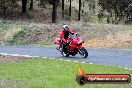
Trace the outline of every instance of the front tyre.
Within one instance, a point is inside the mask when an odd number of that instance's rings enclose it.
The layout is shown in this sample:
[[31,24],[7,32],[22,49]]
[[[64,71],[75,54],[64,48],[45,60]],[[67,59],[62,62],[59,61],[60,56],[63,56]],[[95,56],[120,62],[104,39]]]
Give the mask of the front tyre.
[[85,48],[81,48],[83,49],[80,49],[80,54],[84,57],[82,58],[87,58],[88,54],[87,50]]

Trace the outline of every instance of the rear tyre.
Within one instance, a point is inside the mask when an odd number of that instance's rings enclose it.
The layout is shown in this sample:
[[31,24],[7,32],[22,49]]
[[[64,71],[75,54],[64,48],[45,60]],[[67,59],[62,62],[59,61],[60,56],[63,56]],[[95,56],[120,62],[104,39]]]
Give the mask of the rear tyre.
[[83,49],[80,49],[80,54],[84,57],[82,58],[87,58],[88,54],[87,50],[85,48],[81,48]]
[[61,54],[65,57],[69,57],[68,48],[68,46],[65,47],[64,49],[63,47],[64,51],[63,49]]
[[64,52],[62,52],[62,55],[65,57],[69,57],[69,54]]

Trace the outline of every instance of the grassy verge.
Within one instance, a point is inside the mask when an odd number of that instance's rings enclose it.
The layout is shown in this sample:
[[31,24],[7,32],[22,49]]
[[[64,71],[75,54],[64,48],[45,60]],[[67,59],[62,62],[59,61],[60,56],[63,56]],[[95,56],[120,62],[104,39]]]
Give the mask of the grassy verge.
[[[54,39],[57,37],[59,37],[60,28],[62,28],[63,23],[50,24],[34,23],[19,22],[1,21],[0,24],[0,44],[3,45],[16,45],[23,46],[21,45],[35,46],[42,46],[53,45],[54,43]],[[75,22],[73,21],[71,25],[71,22],[67,23],[68,24],[74,28],[76,32],[82,36],[85,41],[86,39],[86,44],[88,47],[92,47],[94,46],[95,48],[102,47],[114,47],[124,49],[130,48],[131,50],[131,46],[129,47],[125,47],[124,48],[124,43],[126,43],[127,46],[130,43],[122,42],[126,40],[127,39],[131,39],[132,30],[130,25],[121,25],[103,24],[86,23],[80,22],[81,23]],[[123,47],[116,47],[118,46],[123,46]],[[90,44],[89,41],[92,41]]]
[[[0,86],[3,88],[81,88],[79,87],[84,88],[128,88],[132,87],[132,83],[128,84],[87,84],[83,86],[78,85],[76,82],[76,75],[78,72],[79,63],[67,62],[55,60],[36,58],[35,59],[23,61],[11,63],[7,62],[0,62],[0,79],[1,84]],[[109,73],[122,74],[120,73],[127,74],[131,74],[132,76],[132,71],[124,69],[108,66],[97,65],[83,64],[82,65],[84,69],[85,69],[88,74],[94,74],[98,73],[105,74]],[[5,81],[2,81],[3,80]]]

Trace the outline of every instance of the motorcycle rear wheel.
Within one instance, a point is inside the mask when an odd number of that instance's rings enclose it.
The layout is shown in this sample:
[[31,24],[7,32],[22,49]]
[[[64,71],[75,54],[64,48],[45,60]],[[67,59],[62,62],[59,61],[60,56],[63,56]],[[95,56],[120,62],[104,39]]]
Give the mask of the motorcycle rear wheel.
[[69,54],[64,52],[62,52],[62,55],[65,57],[69,57]]

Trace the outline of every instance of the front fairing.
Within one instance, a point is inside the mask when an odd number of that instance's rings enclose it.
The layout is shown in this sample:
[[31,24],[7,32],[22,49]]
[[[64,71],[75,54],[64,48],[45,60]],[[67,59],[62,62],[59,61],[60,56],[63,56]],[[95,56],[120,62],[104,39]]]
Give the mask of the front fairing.
[[56,41],[54,42],[60,46],[62,46],[62,44],[60,40],[60,38],[56,38],[55,40]]
[[[74,45],[74,48],[77,48],[79,49],[85,47],[82,45],[82,43],[79,42],[82,42],[82,38],[79,36],[77,38],[73,38],[71,44],[70,45],[72,45],[72,46]],[[79,43],[80,43],[80,44]]]

